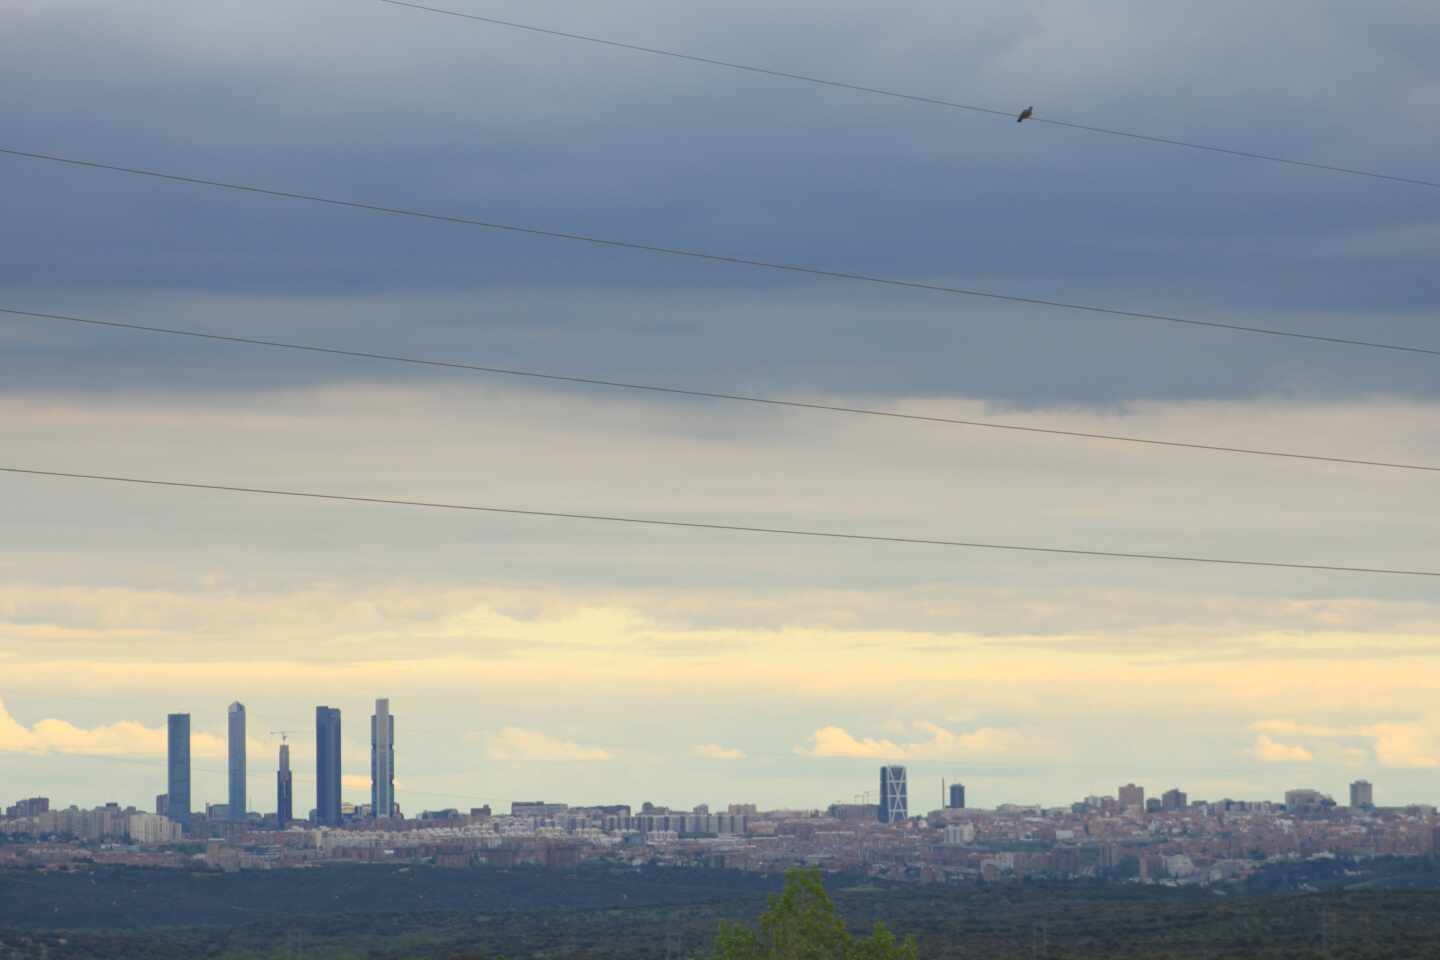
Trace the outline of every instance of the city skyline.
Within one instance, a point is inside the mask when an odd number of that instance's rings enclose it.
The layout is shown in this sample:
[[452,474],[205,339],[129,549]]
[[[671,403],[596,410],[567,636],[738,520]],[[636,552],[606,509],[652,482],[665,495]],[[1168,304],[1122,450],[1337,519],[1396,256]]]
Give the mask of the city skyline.
[[[372,810],[377,808],[377,773],[383,773],[387,768],[377,762],[380,755],[375,741],[377,712],[370,717],[370,765],[366,774],[346,773],[342,761],[344,750],[339,708],[317,706],[314,745],[324,742],[336,747],[334,762],[322,759],[319,751],[313,751],[317,777],[299,779],[301,784],[314,790],[316,795],[315,810],[320,809],[319,796],[320,773],[323,769],[330,783],[337,783],[328,816],[337,820],[339,806],[368,804]],[[949,808],[956,799],[968,806],[976,806],[962,782],[949,782],[969,771],[968,779],[974,781],[986,765],[939,761],[919,762],[926,782],[933,779],[942,792],[933,808],[926,799],[932,790],[925,784],[916,785],[910,770],[915,763],[909,760],[905,764],[881,765],[881,785],[884,790],[885,770],[899,770],[892,798],[892,808],[897,813],[903,809],[910,815],[927,810]],[[196,768],[187,755],[188,735],[179,731],[189,731],[190,715],[176,713],[167,717],[167,783],[173,780],[183,791],[197,776],[216,778],[223,772],[225,791],[216,802],[227,805],[235,790],[233,738],[226,739],[226,757],[230,760],[224,768]],[[1184,806],[1191,794],[1177,785],[1166,786],[1158,777],[1146,786],[1130,782],[1117,787],[1118,802],[1125,806],[1169,810]],[[516,798],[535,795],[535,791],[521,787],[512,797],[499,793],[484,795],[467,791],[450,792],[420,789],[414,791],[416,802],[407,803],[409,809],[425,808],[427,801],[483,802],[502,804]],[[1316,793],[1341,798],[1370,797],[1366,804],[1373,804],[1373,785],[1364,777],[1321,789]],[[985,798],[992,805],[1013,804],[1049,806],[1063,806],[1070,801],[1052,794],[1042,798],[1004,792]],[[384,710],[390,721],[387,725],[390,739],[385,755],[388,759],[389,802],[396,805],[398,798],[394,783],[394,718],[389,712],[390,698],[375,698],[374,705],[377,711]],[[1213,792],[1202,795],[1204,799],[1261,800],[1295,789],[1291,779],[1271,791],[1237,790]],[[272,772],[249,772],[246,779],[271,778],[278,811],[282,777],[279,767],[289,763],[291,743],[280,743],[276,770]],[[232,733],[245,722],[245,706],[236,700],[226,711],[226,733]],[[822,805],[818,793],[802,800],[773,804],[781,808],[788,806],[804,808]],[[207,797],[196,798],[190,788],[190,814],[201,813],[212,804]],[[824,803],[848,802],[848,783]],[[758,753],[747,759],[774,761],[782,755]],[[1405,798],[1403,803],[1430,802],[1424,793]],[[797,762],[803,760],[804,752],[798,748],[784,757]],[[294,775],[288,781],[292,817],[294,813]],[[920,796],[921,801],[913,811],[908,808],[910,795]],[[864,763],[863,758],[839,758],[849,764]],[[124,759],[95,756],[86,759],[101,761]],[[1093,796],[1093,790],[1078,791],[1074,796]],[[987,779],[982,772],[977,779],[983,783]],[[1322,784],[1328,782],[1301,777]],[[298,819],[306,817],[303,808]],[[272,731],[277,737],[282,731]],[[256,812],[270,812],[267,808]]]
[[[947,792],[942,781],[942,802],[937,806],[921,805],[917,810],[906,810],[907,770],[901,765],[880,766],[881,791],[875,803],[832,802],[828,807],[771,808],[753,803],[726,802],[722,807],[731,818],[779,813],[797,816],[828,816],[845,821],[872,821],[882,826],[899,827],[906,822],[938,818],[943,823],[963,822],[967,815],[1042,813],[1048,815],[1081,814],[1134,818],[1220,812],[1285,814],[1304,817],[1339,812],[1356,814],[1408,811],[1435,816],[1438,805],[1409,802],[1377,806],[1373,801],[1373,784],[1363,779],[1349,783],[1349,803],[1340,803],[1334,796],[1312,788],[1297,787],[1286,790],[1282,800],[1225,797],[1191,800],[1178,786],[1164,791],[1162,795],[1137,802],[1140,787],[1132,781],[1115,787],[1112,795],[1088,795],[1059,806],[1006,802],[987,808],[966,804],[963,784],[952,784]],[[318,808],[299,821],[281,814],[288,806],[288,744],[281,744],[276,813],[255,813],[242,819],[284,831],[292,822],[313,827],[374,826],[392,818],[392,813],[377,813],[377,807],[345,802],[344,818],[325,819]],[[639,816],[712,816],[710,803],[700,803],[689,809],[648,802],[592,803],[529,800],[511,802],[510,816],[543,818],[592,810],[609,816],[637,812]],[[498,815],[489,804],[480,807],[421,810],[418,820]],[[7,816],[23,818],[52,809],[52,798],[39,796],[22,799],[7,809]],[[225,823],[237,820],[223,805],[214,810],[207,803],[204,815],[193,815],[196,823]],[[157,816],[176,822],[178,828],[186,828],[186,819],[168,814],[168,794],[157,796]],[[80,808],[55,804],[53,809],[74,811]],[[111,802],[104,809],[120,810],[122,805]]]

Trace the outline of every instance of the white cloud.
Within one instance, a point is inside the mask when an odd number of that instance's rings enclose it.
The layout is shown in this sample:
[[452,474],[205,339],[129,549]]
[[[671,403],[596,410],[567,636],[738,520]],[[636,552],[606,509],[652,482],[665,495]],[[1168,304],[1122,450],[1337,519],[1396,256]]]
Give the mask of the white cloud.
[[[1440,735],[1433,724],[1414,722],[1385,722],[1340,726],[1277,719],[1257,722],[1250,727],[1261,734],[1260,740],[1268,740],[1277,747],[1282,746],[1265,735],[1271,733],[1309,739],[1317,746],[1324,746],[1348,766],[1357,766],[1373,757],[1374,762],[1386,767],[1426,769],[1440,767]],[[1287,748],[1305,752],[1307,760],[1311,758],[1311,750],[1301,747]],[[1357,744],[1365,744],[1369,750],[1362,749]],[[1261,756],[1257,743],[1256,755]]]
[[964,759],[982,756],[1013,756],[1022,753],[1032,757],[1043,744],[1017,731],[989,727],[957,733],[928,721],[917,721],[910,725],[917,731],[928,735],[927,739],[906,743],[880,738],[857,738],[839,726],[827,725],[812,734],[807,745],[796,747],[795,753],[813,757],[844,757],[889,760],[922,759]]
[[467,740],[478,740],[483,743],[487,756],[494,760],[511,761],[603,761],[612,759],[613,754],[606,749],[583,745],[571,740],[554,737],[539,731],[506,725],[498,732],[467,736]]
[[1440,745],[1433,730],[1416,723],[1381,723],[1368,726],[1365,733],[1372,738],[1375,757],[1382,765],[1393,767],[1428,768],[1440,767]]
[[1304,723],[1291,720],[1276,719],[1256,722],[1250,726],[1255,732],[1281,735],[1329,738],[1352,737],[1359,735],[1360,728],[1331,726],[1327,725]]
[[692,753],[696,756],[707,759],[716,760],[742,760],[746,758],[746,753],[740,749],[727,747],[712,743],[699,745],[692,748]]
[[829,725],[821,728],[811,735],[809,745],[794,748],[796,753],[813,757],[848,757],[890,759],[901,759],[904,750],[892,740],[866,738],[858,740],[841,727]]
[[1301,763],[1313,760],[1313,754],[1307,749],[1301,746],[1284,744],[1263,733],[1257,736],[1255,743],[1250,750],[1251,755],[1265,763]]
[[347,773],[342,775],[342,787],[349,790],[370,792],[371,784],[370,776],[366,774]]
[[[89,728],[83,728],[64,720],[52,718],[41,719],[29,728],[14,719],[0,699],[0,752],[25,753],[39,755],[58,753],[116,756],[161,757],[167,753],[167,734],[164,728],[152,728],[135,721],[124,720]],[[227,743],[220,737],[191,729],[191,757],[211,759],[226,757]],[[251,741],[248,746],[251,751],[262,749],[261,744]]]

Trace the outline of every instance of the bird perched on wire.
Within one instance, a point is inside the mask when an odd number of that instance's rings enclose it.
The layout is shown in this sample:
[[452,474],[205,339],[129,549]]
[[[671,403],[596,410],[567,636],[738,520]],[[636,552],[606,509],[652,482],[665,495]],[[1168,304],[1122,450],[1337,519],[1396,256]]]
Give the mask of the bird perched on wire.
[[1017,118],[1017,123],[1021,122],[1032,117],[1034,112],[1034,106],[1028,106],[1021,111]]

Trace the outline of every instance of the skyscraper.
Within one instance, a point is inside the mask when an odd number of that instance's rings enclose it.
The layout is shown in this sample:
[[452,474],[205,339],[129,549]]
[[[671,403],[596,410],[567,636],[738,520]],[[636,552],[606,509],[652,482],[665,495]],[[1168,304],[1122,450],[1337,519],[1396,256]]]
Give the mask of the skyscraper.
[[167,816],[183,825],[188,824],[191,810],[191,775],[190,714],[169,714],[167,720],[167,795],[166,810]]
[[956,783],[949,786],[948,808],[953,809],[964,809],[966,805],[965,798],[965,785]]
[[1162,793],[1161,804],[1162,810],[1172,812],[1184,811],[1188,804],[1187,794],[1177,788]]
[[1350,807],[1354,808],[1365,809],[1373,808],[1373,785],[1367,780],[1358,780],[1351,783],[1350,788]]
[[283,830],[293,819],[293,783],[290,765],[290,754],[288,744],[283,742],[279,750],[279,766],[277,774],[277,826]]
[[1130,783],[1118,788],[1117,795],[1118,802],[1122,811],[1134,807],[1143,812],[1145,808],[1144,788]]
[[905,766],[887,765],[880,768],[879,821],[883,823],[899,822],[908,819],[907,773]]
[[233,820],[246,820],[246,708],[238,701],[231,704],[228,710],[228,772],[229,776],[228,807],[229,818]]
[[389,710],[389,698],[376,699],[375,712],[371,719],[371,800],[373,816],[377,818],[390,818],[394,813],[394,719]]
[[334,826],[340,824],[341,790],[341,714],[340,709],[317,705],[316,712],[316,816],[318,824]]

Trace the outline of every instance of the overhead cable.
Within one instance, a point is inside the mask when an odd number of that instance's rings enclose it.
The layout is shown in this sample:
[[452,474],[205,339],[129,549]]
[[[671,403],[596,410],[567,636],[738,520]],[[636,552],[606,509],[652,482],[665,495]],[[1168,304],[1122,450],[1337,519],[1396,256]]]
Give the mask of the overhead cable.
[[136,477],[107,474],[73,472],[0,465],[0,473],[44,478],[94,481],[194,491],[210,491],[302,499],[569,520],[599,522],[637,526],[662,527],[848,541],[1084,557],[1380,575],[1440,578],[1440,571],[1333,564],[1229,558],[954,540],[948,539],[868,534],[575,512],[354,495]]
[[242,336],[0,307],[0,314],[54,321],[61,321],[126,331],[198,339],[206,341],[281,349],[546,381],[718,400],[927,423],[992,429],[1071,438],[1116,442],[1367,467],[1434,472],[1440,472],[1440,466],[1283,451],[1176,440],[1092,432],[924,414],[686,388],[553,373],[317,345],[304,344]]
[[60,156],[0,147],[0,154],[190,184],[475,227],[520,234],[734,265],[893,287],[980,298],[1234,332],[1440,357],[1440,349],[1359,339],[1137,311],[829,269],[532,227],[455,215],[434,213],[367,202],[341,199]]
[[[976,105],[938,97],[915,94],[764,67],[549,28],[401,0],[377,0],[386,4],[554,37],[584,42],[777,78],[988,115],[1014,120],[1019,111]],[[1225,155],[1432,188],[1440,188],[1440,181],[1389,174],[1375,171],[1304,160],[1105,127],[1047,117],[1042,114],[1027,117],[1027,122],[1044,124],[1144,142],[1167,145]]]

